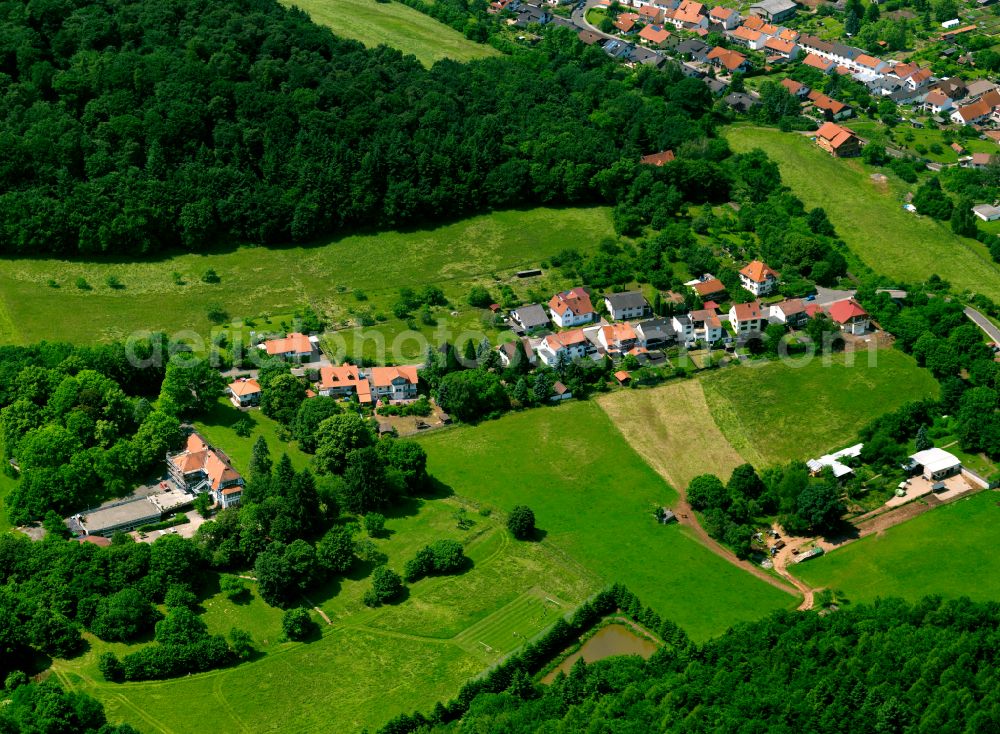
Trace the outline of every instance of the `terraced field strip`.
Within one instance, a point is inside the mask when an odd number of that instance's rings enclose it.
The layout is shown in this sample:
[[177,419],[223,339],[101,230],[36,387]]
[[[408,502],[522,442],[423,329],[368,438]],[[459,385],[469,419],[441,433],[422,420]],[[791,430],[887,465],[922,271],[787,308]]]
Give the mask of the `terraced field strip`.
[[533,588],[520,595],[512,601],[470,627],[455,637],[454,642],[464,649],[475,654],[488,653],[505,654],[524,644],[530,637],[544,629],[573,608],[569,603],[548,594],[543,589]]

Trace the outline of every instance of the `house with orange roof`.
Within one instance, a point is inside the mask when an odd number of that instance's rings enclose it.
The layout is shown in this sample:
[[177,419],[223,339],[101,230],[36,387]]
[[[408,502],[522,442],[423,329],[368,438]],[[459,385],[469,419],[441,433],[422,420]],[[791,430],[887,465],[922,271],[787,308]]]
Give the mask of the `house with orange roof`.
[[715,66],[723,68],[731,73],[738,72],[744,72],[749,70],[749,62],[746,56],[738,52],[717,46],[710,51],[707,57],[707,61]]
[[870,316],[855,299],[850,298],[829,305],[826,310],[832,320],[839,325],[842,331],[855,335],[862,335],[868,330],[870,323]]
[[581,286],[573,289],[555,294],[550,300],[548,304],[553,321],[558,327],[565,328],[575,326],[593,321],[596,314],[591,301],[589,293]]
[[853,109],[848,105],[832,98],[813,89],[807,96],[807,98],[817,110],[825,114],[829,113],[834,120],[843,119],[849,117],[853,114]]
[[224,509],[240,503],[244,481],[242,477],[232,466],[228,456],[207,443],[203,437],[195,431],[188,436],[184,451],[167,455],[168,474],[175,485],[179,488],[196,494],[209,493],[217,505]]
[[638,33],[638,37],[654,46],[659,46],[665,43],[670,38],[671,33],[659,25],[651,25],[644,26]]
[[736,10],[720,6],[716,6],[710,10],[708,15],[710,23],[720,25],[725,30],[731,30],[737,27],[740,21],[740,15]]
[[318,394],[327,397],[342,398],[357,397],[361,403],[371,403],[371,391],[369,382],[356,365],[344,363],[340,366],[325,366],[320,368],[320,379],[316,386]]
[[643,5],[638,8],[638,14],[643,22],[647,24],[660,25],[663,23],[664,17],[664,11],[660,8],[650,5]]
[[768,312],[769,320],[773,320],[791,327],[798,327],[810,318],[806,310],[806,303],[801,299],[786,299],[786,300],[776,303],[770,305]]
[[314,355],[316,348],[314,339],[301,333],[291,333],[283,338],[267,340],[258,345],[270,356],[293,359],[309,359]]
[[826,121],[815,133],[815,140],[818,145],[835,157],[853,157],[861,154],[861,141],[851,129]]
[[696,29],[708,29],[708,17],[706,8],[703,4],[692,0],[682,0],[675,10],[671,13],[666,13],[665,22],[669,23],[680,29],[692,31]]
[[536,348],[537,355],[545,364],[551,367],[555,367],[562,361],[570,361],[584,357],[591,348],[590,342],[582,329],[573,329],[568,331],[547,335]]
[[782,28],[778,35],[778,37],[784,40],[795,42],[797,42],[800,36],[799,32],[793,29],[787,28]]
[[954,106],[952,99],[942,91],[938,89],[934,89],[928,93],[924,100],[923,105],[928,112],[935,115],[952,110]]
[[615,27],[620,31],[627,34],[632,32],[636,23],[641,17],[635,13],[621,13],[614,22]]
[[749,28],[743,24],[727,35],[733,41],[739,43],[753,50],[759,50],[767,39],[759,30]]
[[598,342],[609,352],[624,353],[635,347],[638,341],[637,333],[629,322],[617,322],[612,324],[601,327],[598,332]]
[[738,336],[744,336],[750,333],[763,331],[767,324],[768,319],[764,308],[758,300],[746,303],[733,304],[729,312],[729,320],[734,330]]
[[726,289],[724,284],[718,278],[710,277],[699,281],[691,285],[692,290],[703,300],[718,300],[726,296]]
[[371,399],[395,402],[413,400],[417,398],[417,389],[419,380],[416,366],[391,366],[389,367],[373,367],[367,369],[367,376],[371,389]]
[[231,383],[227,387],[231,401],[237,407],[250,407],[259,404],[261,393],[261,389],[257,380],[252,378],[240,378]]
[[995,112],[1000,111],[1000,93],[995,89],[984,94],[972,103],[960,106],[952,113],[951,117],[956,123],[968,125],[982,123],[989,119]]
[[825,74],[831,73],[834,69],[836,65],[831,59],[823,58],[813,53],[809,53],[805,57],[802,62],[805,65],[819,70]]
[[780,83],[792,96],[799,97],[804,97],[811,91],[809,87],[799,82],[789,78],[785,78]]
[[764,44],[764,51],[771,57],[776,57],[781,59],[790,60],[796,58],[799,50],[796,43],[776,37],[771,37],[766,40]]
[[756,296],[769,295],[779,284],[779,274],[765,263],[759,260],[754,260],[739,271],[739,275],[742,287]]

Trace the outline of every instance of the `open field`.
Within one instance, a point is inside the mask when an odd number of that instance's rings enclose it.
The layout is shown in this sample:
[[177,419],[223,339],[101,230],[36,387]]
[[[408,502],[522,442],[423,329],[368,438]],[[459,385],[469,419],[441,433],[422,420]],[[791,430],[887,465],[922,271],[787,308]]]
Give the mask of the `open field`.
[[982,293],[994,299],[1000,299],[1000,270],[981,243],[955,235],[947,225],[902,210],[902,196],[908,189],[890,174],[890,185],[871,182],[870,175],[875,169],[864,166],[858,159],[844,160],[832,158],[803,135],[755,127],[727,127],[724,135],[734,150],[739,151],[761,148],[779,164],[783,181],[810,207],[823,207],[840,236],[860,258],[877,272],[902,281],[922,281],[935,272],[958,288]]
[[711,472],[726,480],[733,468],[745,462],[720,431],[708,408],[701,380],[689,379],[650,389],[617,391],[600,396],[596,400],[635,451],[672,484],[684,488],[694,476]]
[[425,66],[431,66],[434,62],[446,58],[458,61],[466,61],[500,54],[493,47],[468,40],[459,32],[420,12],[400,3],[378,3],[373,0],[281,0],[284,5],[298,7],[308,13],[314,22],[329,27],[337,35],[359,41],[369,48],[383,44],[415,56]]
[[599,406],[591,402],[575,402],[562,406],[519,413],[477,426],[442,430],[421,439],[429,455],[429,471],[458,495],[495,509],[506,510],[519,503],[532,507],[545,540],[539,545],[580,564],[602,582],[624,582],[647,603],[685,628],[695,639],[704,640],[738,622],[757,618],[777,608],[793,608],[796,599],[729,564],[692,538],[687,527],[657,525],[650,516],[655,504],[669,506],[678,499],[676,492],[631,449]]
[[[294,467],[300,471],[309,465],[312,457],[299,450],[295,442],[285,443],[280,440],[277,434],[280,424],[263,414],[260,410],[240,411],[226,398],[220,398],[216,406],[195,423],[196,429],[214,446],[228,454],[235,468],[242,472],[246,472],[250,462],[253,444],[260,435],[264,437],[271,451],[273,460],[277,462],[282,453],[287,453]],[[253,432],[246,438],[238,436],[232,425],[247,416],[254,424]]]
[[817,559],[792,567],[795,574],[814,587],[836,588],[854,602],[870,601],[878,597],[901,597],[912,601],[929,594],[949,596],[968,596],[975,600],[1000,600],[1000,568],[992,551],[1000,540],[1000,511],[997,492],[986,491],[926,513],[877,535],[869,536]]
[[[141,261],[91,261],[44,259],[7,259],[0,262],[0,338],[7,343],[30,343],[43,338],[85,344],[123,338],[138,330],[190,331],[205,338],[213,328],[206,313],[209,305],[218,304],[234,319],[256,318],[269,314],[287,314],[308,304],[329,316],[336,326],[355,318],[359,309],[387,319],[378,329],[401,331],[406,326],[390,311],[400,288],[437,284],[452,303],[434,314],[458,327],[479,323],[483,311],[469,307],[464,299],[473,283],[495,284],[494,276],[506,280],[522,267],[533,267],[563,249],[573,247],[583,251],[595,249],[602,237],[614,235],[608,208],[543,209],[497,212],[426,230],[351,235],[323,244],[277,248],[244,247],[205,254],[182,254]],[[222,282],[210,285],[200,280],[207,269],[215,270]],[[118,278],[124,287],[113,289],[104,284],[110,274]],[[88,282],[90,290],[77,289],[75,282],[80,276]],[[183,284],[176,285],[171,274],[179,273]],[[54,288],[46,284],[51,279],[59,286]]]
[[[249,603],[235,604],[214,592],[203,603],[210,632],[227,633],[234,625],[250,632],[263,655],[258,660],[232,668],[165,681],[116,685],[103,682],[96,666],[99,654],[108,648],[123,653],[128,648],[91,639],[92,648],[78,660],[56,662],[55,670],[63,682],[100,698],[113,721],[127,720],[145,732],[175,733],[288,731],[303,732],[347,732],[376,728],[397,713],[430,709],[437,700],[453,697],[463,683],[538,633],[599,588],[599,582],[543,544],[513,542],[498,517],[485,517],[453,498],[442,497],[405,503],[387,522],[388,536],[374,541],[397,571],[422,546],[444,537],[462,541],[473,566],[458,576],[423,579],[409,586],[407,597],[397,605],[372,610],[360,604],[371,566],[364,563],[348,577],[310,593],[309,604],[320,604],[334,624],[321,623],[323,637],[307,644],[280,641],[281,611],[267,606],[254,594]],[[459,530],[454,513],[465,508],[473,525]]]
[[889,348],[874,352],[833,355],[829,360],[817,358],[802,367],[793,366],[790,361],[770,362],[758,367],[737,367],[706,374],[702,380],[708,405],[717,424],[735,450],[758,468],[795,459],[804,460],[853,443],[859,427],[868,421],[906,402],[937,395],[937,384],[928,371],[919,368],[911,357]]

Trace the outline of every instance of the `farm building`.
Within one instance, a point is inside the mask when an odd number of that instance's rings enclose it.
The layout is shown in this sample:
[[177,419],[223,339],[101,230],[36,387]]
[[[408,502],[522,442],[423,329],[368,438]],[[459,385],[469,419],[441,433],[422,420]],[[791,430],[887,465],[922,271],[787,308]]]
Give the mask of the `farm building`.
[[962,466],[961,461],[951,453],[935,447],[918,452],[910,456],[909,467],[911,471],[919,471],[922,476],[929,481],[937,481],[952,476],[961,472]]
[[853,469],[840,461],[840,459],[851,457],[855,458],[859,456],[863,447],[863,443],[859,443],[832,454],[823,455],[817,459],[811,459],[806,462],[809,469],[812,474],[819,474],[825,467],[830,467],[835,478],[839,480],[853,475]]

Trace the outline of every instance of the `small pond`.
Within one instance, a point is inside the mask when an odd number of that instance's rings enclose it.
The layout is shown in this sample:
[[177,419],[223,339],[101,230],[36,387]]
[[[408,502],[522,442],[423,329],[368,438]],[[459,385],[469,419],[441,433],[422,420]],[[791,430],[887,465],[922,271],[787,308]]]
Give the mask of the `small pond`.
[[576,661],[582,657],[586,663],[591,663],[614,655],[639,655],[647,660],[658,648],[658,644],[648,638],[637,633],[631,628],[623,624],[613,623],[604,627],[585,642],[579,650],[570,655],[558,666],[541,679],[542,683],[551,683],[560,671],[568,674]]

